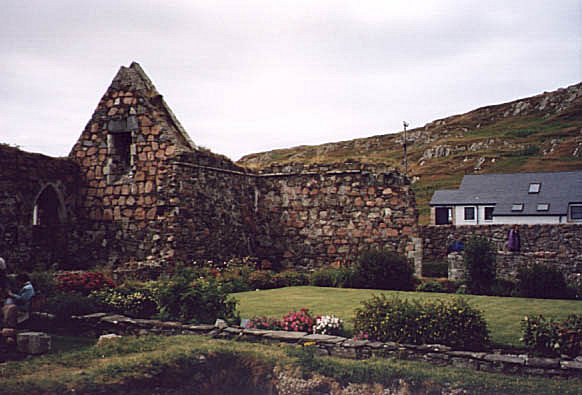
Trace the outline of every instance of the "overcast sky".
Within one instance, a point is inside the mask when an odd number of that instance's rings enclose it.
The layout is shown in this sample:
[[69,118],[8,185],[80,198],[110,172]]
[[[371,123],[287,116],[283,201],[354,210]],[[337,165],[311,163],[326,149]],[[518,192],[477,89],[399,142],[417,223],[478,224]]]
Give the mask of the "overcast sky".
[[155,1],[1,0],[0,5],[0,141],[57,157],[67,155],[120,66],[139,62],[195,142],[236,160],[244,154],[305,144],[316,144],[400,131],[404,119],[414,128],[439,118],[567,86],[582,81],[582,0],[422,1],[409,0],[295,1]]

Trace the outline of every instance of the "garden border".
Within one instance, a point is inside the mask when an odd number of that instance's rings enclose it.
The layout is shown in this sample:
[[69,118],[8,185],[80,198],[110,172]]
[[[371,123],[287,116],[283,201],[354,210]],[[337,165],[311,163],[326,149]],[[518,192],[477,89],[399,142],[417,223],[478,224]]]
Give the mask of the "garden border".
[[[385,343],[365,340],[355,340],[337,336],[270,330],[247,329],[228,325],[220,320],[214,325],[196,325],[177,322],[146,319],[135,319],[120,315],[113,315],[105,313],[96,313],[87,315],[72,317],[73,322],[77,324],[77,328],[84,333],[128,335],[145,335],[149,334],[164,335],[194,334],[210,336],[214,338],[267,343],[283,343],[315,347],[319,355],[362,360],[373,357],[423,361],[439,366],[449,366],[491,372],[545,376],[582,377],[582,355],[574,359],[563,356],[559,358],[549,358],[520,354],[502,353],[500,349],[489,352],[459,351],[447,346],[435,344],[417,345],[389,342]],[[47,319],[50,315],[44,313],[35,313]]]

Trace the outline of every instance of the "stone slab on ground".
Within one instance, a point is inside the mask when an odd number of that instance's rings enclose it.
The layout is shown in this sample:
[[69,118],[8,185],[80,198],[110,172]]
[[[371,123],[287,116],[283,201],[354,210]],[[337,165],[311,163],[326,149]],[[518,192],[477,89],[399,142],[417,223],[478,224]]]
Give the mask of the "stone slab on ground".
[[51,340],[51,336],[45,333],[41,332],[22,332],[17,334],[17,347],[19,351],[28,354],[32,354],[36,355],[46,353],[50,351],[52,345]]

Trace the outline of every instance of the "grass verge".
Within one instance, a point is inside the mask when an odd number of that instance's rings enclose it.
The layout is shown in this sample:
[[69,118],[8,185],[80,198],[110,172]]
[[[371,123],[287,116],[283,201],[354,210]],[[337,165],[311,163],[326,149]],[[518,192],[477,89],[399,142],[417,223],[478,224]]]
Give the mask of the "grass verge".
[[306,374],[316,372],[335,379],[344,385],[348,383],[372,383],[390,384],[402,378],[413,386],[434,385],[466,389],[471,393],[508,393],[576,394],[582,392],[582,382],[576,379],[561,380],[532,377],[518,377],[446,367],[437,367],[420,362],[372,359],[365,361],[356,361],[315,357],[307,350],[285,345],[266,345],[217,340],[196,336],[179,336],[169,337],[147,336],[138,338],[125,337],[102,346],[77,343],[78,347],[24,361],[3,364],[0,370],[3,394],[88,393],[124,393],[133,394],[164,393],[180,394],[191,393],[247,393],[244,388],[251,389],[269,382],[274,365],[292,368],[300,366]]

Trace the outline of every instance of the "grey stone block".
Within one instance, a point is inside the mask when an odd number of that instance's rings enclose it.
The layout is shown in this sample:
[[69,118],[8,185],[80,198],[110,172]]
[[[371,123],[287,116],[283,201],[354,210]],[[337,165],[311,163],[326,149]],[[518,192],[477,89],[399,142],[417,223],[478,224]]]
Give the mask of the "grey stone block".
[[526,366],[528,366],[536,368],[558,368],[560,367],[560,363],[559,359],[551,358],[531,357],[527,357],[526,362]]
[[513,355],[491,354],[487,354],[483,359],[483,360],[491,362],[507,364],[525,365],[526,358],[518,356]]
[[48,334],[41,332],[22,332],[17,335],[17,346],[19,351],[28,354],[41,354],[49,352],[51,349],[52,344],[51,342],[51,338]]

